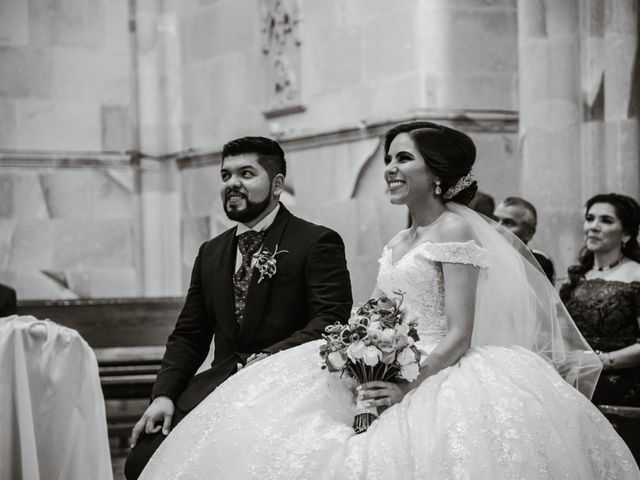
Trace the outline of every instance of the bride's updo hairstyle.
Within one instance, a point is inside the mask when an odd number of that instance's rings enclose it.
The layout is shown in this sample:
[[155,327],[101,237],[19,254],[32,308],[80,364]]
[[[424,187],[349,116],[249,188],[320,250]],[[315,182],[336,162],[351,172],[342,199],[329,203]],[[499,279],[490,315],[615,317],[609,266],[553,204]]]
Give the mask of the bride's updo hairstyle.
[[385,134],[384,151],[385,156],[387,155],[391,144],[394,138],[401,133],[407,133],[412,139],[416,147],[430,171],[440,179],[443,202],[452,201],[465,205],[469,203],[477,191],[477,182],[473,179],[462,189],[450,198],[446,198],[446,193],[462,178],[469,174],[474,163],[476,154],[476,148],[470,137],[460,131],[441,125],[426,121],[414,121],[396,125]]

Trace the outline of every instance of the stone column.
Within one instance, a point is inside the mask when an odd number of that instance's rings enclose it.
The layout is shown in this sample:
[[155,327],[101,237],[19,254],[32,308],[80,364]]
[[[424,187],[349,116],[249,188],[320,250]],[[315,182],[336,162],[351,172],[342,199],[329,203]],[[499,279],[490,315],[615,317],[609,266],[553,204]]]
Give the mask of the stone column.
[[539,215],[538,231],[532,245],[548,252],[554,260],[559,278],[565,276],[567,265],[574,261],[581,236],[579,209],[581,202],[581,165],[580,138],[582,119],[582,98],[580,88],[580,55],[579,0],[518,0],[520,146],[523,165],[521,185],[523,195],[537,207]]
[[604,63],[604,116],[606,145],[604,153],[604,159],[606,163],[606,190],[629,195],[640,201],[640,144],[639,140],[640,86],[640,58],[638,46],[638,25],[639,21],[638,0],[617,0],[613,2],[604,0],[604,49],[606,53]]
[[179,46],[176,36],[175,15],[167,12],[162,0],[129,0],[132,7],[135,63],[134,80],[137,84],[138,134],[136,149],[139,153],[138,171],[140,200],[142,292],[144,296],[182,295],[180,251],[180,204],[179,177],[174,158],[168,154],[177,152],[182,146],[179,136],[180,103],[171,103],[176,96],[171,92],[178,91],[180,70],[177,50]]
[[595,194],[605,191],[607,174],[606,163],[606,140],[604,119],[605,111],[605,52],[604,31],[605,25],[603,0],[583,0],[580,15],[581,69],[581,87],[583,94],[583,122],[581,130],[581,160],[582,164],[581,187],[581,204]]
[[559,2],[551,0],[519,0],[518,5],[519,36],[520,136],[523,167],[523,194],[538,207],[541,219],[535,245],[547,249],[556,260],[559,277],[564,276],[567,265],[574,262],[582,241],[581,224],[582,204],[595,193],[616,192],[638,198],[640,191],[639,91],[640,87],[638,36],[638,0],[570,0]]

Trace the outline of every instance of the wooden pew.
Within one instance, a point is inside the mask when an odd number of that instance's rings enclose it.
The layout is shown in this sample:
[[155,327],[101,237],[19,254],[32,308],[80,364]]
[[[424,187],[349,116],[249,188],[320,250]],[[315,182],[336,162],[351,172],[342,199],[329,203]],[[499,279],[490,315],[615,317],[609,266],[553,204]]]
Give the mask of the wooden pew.
[[120,438],[123,443],[147,403],[164,353],[166,341],[174,326],[184,302],[183,296],[162,298],[119,298],[64,300],[29,300],[19,301],[17,311],[18,315],[31,315],[39,319],[47,319],[76,330],[94,350],[98,362],[101,385],[106,403],[108,424],[110,437]]

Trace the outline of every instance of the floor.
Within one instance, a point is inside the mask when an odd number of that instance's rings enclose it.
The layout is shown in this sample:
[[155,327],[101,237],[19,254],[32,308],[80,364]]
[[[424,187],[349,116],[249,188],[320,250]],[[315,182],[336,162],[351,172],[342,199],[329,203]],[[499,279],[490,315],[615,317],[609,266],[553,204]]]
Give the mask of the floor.
[[123,470],[127,452],[126,450],[112,450],[112,466],[113,476],[114,480],[125,480]]

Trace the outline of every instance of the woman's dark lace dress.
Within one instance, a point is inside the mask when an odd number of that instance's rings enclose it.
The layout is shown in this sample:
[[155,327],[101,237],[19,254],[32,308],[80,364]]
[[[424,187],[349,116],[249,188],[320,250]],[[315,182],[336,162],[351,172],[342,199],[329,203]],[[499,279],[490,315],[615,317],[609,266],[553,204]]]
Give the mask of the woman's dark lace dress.
[[[607,352],[620,349],[640,341],[640,329],[638,325],[638,316],[640,316],[640,282],[625,282],[596,279],[587,280],[582,278],[573,285],[565,285],[561,291],[561,296],[569,312],[583,335],[593,349]],[[640,366],[631,368],[603,371],[593,397],[594,404],[602,404],[640,406]]]

